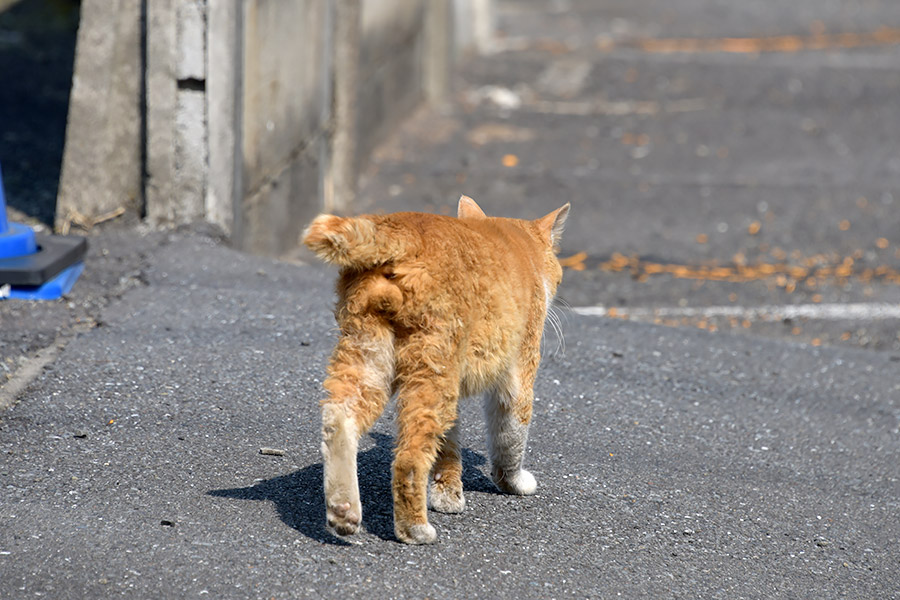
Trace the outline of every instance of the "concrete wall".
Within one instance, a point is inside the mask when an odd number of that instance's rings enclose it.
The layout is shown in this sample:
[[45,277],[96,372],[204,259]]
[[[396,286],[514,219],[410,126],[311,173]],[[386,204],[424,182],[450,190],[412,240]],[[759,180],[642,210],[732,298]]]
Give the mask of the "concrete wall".
[[66,137],[58,196],[56,224],[58,229],[83,215],[89,218],[109,213],[121,207],[135,213],[140,212],[143,202],[141,155],[141,98],[142,80],[141,57],[142,5],[136,0],[83,0],[69,107]]
[[[304,225],[321,209],[352,213],[357,174],[376,145],[423,99],[439,99],[447,94],[454,58],[481,44],[478,32],[491,32],[490,0],[84,0],[63,175],[89,169],[92,174],[62,181],[59,210],[77,210],[89,217],[125,205],[155,225],[175,225],[203,218],[224,228],[236,246],[257,253],[277,255],[293,248]],[[85,156],[90,146],[104,150],[98,156]],[[108,108],[98,115],[95,106]]]
[[359,135],[357,158],[361,163],[374,147],[425,95],[423,72],[427,61],[426,34],[426,12],[440,4],[442,0],[363,0],[361,18],[357,129]]
[[248,0],[244,6],[243,78],[242,107],[243,114],[242,157],[244,201],[241,206],[241,228],[234,232],[236,245],[256,253],[277,254],[295,246],[301,229],[320,210],[320,183],[325,166],[331,105],[330,76],[332,13],[329,3],[323,0],[302,0],[286,3],[282,0]]
[[205,81],[206,77],[205,18],[206,0],[153,0],[146,4],[147,24],[146,28],[145,155],[145,194],[147,218],[154,224],[189,222],[204,217],[208,154]]

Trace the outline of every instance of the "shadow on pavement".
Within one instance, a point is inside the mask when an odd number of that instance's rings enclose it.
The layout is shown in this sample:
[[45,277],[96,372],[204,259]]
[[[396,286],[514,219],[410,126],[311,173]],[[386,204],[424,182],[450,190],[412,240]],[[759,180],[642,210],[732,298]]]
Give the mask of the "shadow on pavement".
[[[325,527],[325,505],[322,491],[323,463],[316,463],[289,474],[261,481],[250,487],[210,490],[207,495],[242,500],[270,501],[275,504],[281,519],[285,524],[312,539],[322,543],[341,545],[350,545]],[[358,470],[361,500],[363,507],[363,525],[368,532],[384,540],[394,541],[391,488],[392,436],[370,432],[370,436],[377,446],[358,454]],[[487,462],[484,455],[463,448],[463,485],[465,492],[500,493],[479,468]]]

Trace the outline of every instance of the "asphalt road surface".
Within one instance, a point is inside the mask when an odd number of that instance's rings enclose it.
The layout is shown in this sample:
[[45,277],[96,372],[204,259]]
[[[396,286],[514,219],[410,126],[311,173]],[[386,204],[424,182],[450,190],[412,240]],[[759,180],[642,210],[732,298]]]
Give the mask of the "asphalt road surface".
[[[893,597],[897,594],[900,385],[892,355],[846,348],[813,348],[793,343],[573,315],[568,320],[565,352],[548,352],[537,386],[536,410],[527,463],[540,482],[536,497],[499,495],[489,483],[478,401],[462,405],[468,507],[462,515],[431,515],[440,540],[432,547],[406,547],[393,538],[389,484],[392,418],[386,415],[361,445],[360,472],[366,533],[345,540],[324,529],[317,398],[335,330],[330,312],[332,272],[244,256],[196,234],[168,240],[155,251],[144,272],[145,282],[102,310],[102,324],[73,338],[0,420],[0,596],[5,597],[320,597],[638,597]],[[260,448],[284,449],[284,456],[260,455]]]
[[819,345],[840,345],[900,353],[900,119],[896,118],[900,83],[900,5],[892,2],[823,2],[606,1],[574,0],[558,2],[501,2],[501,37],[496,54],[470,61],[460,73],[458,95],[440,108],[423,110],[382,149],[370,166],[361,199],[364,211],[427,210],[452,213],[460,192],[475,198],[490,215],[538,217],[569,201],[572,215],[562,245],[570,270],[559,295],[580,312],[730,333],[749,333]]
[[[563,341],[547,336],[526,463],[538,480],[538,494],[525,498],[499,495],[489,481],[478,400],[461,405],[467,508],[461,515],[430,515],[439,537],[435,546],[409,547],[394,540],[390,498],[392,414],[386,414],[361,444],[360,467],[364,533],[339,539],[325,529],[318,408],[325,363],[335,339],[331,269],[248,256],[229,249],[208,231],[107,230],[92,237],[87,269],[68,299],[54,304],[0,303],[0,348],[5,380],[0,397],[0,598],[338,598],[775,598],[900,597],[900,359],[890,318],[814,318],[702,317],[660,311],[718,307],[808,306],[898,304],[894,282],[898,192],[892,175],[897,122],[890,108],[898,77],[897,44],[748,53],[721,51],[723,37],[743,37],[739,49],[768,36],[837,31],[864,33],[900,22],[894,3],[816,3],[755,3],[738,11],[722,2],[637,2],[502,2],[500,16],[505,35],[499,52],[466,63],[459,92],[442,110],[419,113],[372,162],[360,198],[368,210],[449,210],[458,193],[469,193],[494,215],[537,216],[571,200],[574,213],[562,252],[570,260],[561,294],[570,304]],[[870,239],[847,276],[738,270],[773,265],[803,266],[804,258],[838,253],[837,267]],[[662,52],[645,39],[714,39],[709,52]],[[821,127],[822,145],[804,139],[804,117]],[[834,132],[848,149],[844,155],[828,146]]]

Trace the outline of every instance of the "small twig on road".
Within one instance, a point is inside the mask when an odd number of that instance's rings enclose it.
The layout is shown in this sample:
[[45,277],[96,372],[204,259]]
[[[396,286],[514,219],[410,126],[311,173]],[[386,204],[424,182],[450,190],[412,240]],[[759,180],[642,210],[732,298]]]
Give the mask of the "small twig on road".
[[265,447],[258,448],[261,455],[280,456],[285,456],[285,450],[273,448]]

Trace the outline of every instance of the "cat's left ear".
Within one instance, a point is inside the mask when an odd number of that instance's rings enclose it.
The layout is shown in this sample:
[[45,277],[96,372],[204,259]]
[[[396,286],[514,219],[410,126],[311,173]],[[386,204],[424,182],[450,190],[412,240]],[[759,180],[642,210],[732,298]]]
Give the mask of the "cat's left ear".
[[565,205],[543,217],[536,221],[540,230],[550,241],[553,246],[558,246],[570,208],[570,204],[566,203]]
[[465,218],[485,218],[486,216],[482,209],[479,206],[473,199],[461,194],[458,206],[458,218],[462,219]]

